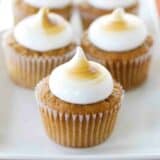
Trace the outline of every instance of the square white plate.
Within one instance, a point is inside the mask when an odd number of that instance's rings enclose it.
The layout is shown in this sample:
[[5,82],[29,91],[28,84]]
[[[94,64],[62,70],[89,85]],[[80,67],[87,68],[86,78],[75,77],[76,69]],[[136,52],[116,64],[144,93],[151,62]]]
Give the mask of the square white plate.
[[158,19],[155,9],[155,5],[153,0],[148,1],[142,0],[143,5],[141,10],[142,12],[141,16],[144,18],[155,38],[155,43],[153,51],[154,52],[154,56],[148,81],[141,87],[133,91],[126,93],[125,99],[120,113],[118,118],[116,127],[113,134],[108,141],[103,144],[96,147],[85,149],[71,149],[62,147],[51,142],[45,134],[40,118],[33,91],[31,91],[17,87],[9,79],[5,67],[1,48],[0,61],[0,159],[59,159],[88,159],[98,159],[96,160],[105,159],[131,159],[142,158],[147,159],[160,158],[160,72],[159,74],[160,66],[160,57],[159,53],[160,49],[158,25]]

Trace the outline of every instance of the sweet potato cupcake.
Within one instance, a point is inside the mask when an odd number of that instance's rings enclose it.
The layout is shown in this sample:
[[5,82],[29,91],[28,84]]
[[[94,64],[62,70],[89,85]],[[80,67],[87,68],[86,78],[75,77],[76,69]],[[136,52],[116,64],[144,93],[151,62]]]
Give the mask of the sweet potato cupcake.
[[47,134],[52,140],[59,144],[70,147],[88,147],[96,145],[101,143],[105,141],[111,134],[115,125],[116,120],[117,116],[121,103],[123,95],[123,91],[121,87],[118,83],[114,82],[109,72],[101,65],[95,62],[89,61],[86,58],[81,48],[78,48],[76,54],[73,59],[65,64],[58,67],[54,70],[50,76],[44,79],[37,85],[36,90],[36,96],[42,118]]
[[148,71],[151,60],[151,49],[153,42],[152,36],[148,33],[147,29],[143,21],[139,18],[131,14],[125,13],[123,9],[116,9],[112,14],[104,16],[100,18],[93,22],[89,29],[84,35],[82,42],[82,46],[83,48],[90,58],[101,63],[107,67],[112,74],[115,79],[121,83],[124,89],[128,90],[136,87],[143,83],[146,79],[148,75]]
[[38,81],[49,74],[53,68],[69,60],[73,55],[73,51],[75,47],[73,40],[72,28],[68,22],[58,15],[51,13],[51,15],[47,9],[43,8],[36,14],[26,18],[19,23],[17,25],[12,31],[8,31],[4,36],[3,41],[3,45],[6,61],[8,71],[11,78],[15,83],[21,86],[29,88],[34,88]]
[[85,0],[87,1],[82,1],[82,3],[80,3],[79,8],[83,23],[84,27],[84,29],[88,28],[88,27],[91,23],[94,20],[100,16],[107,14],[110,14],[114,9],[119,8],[124,8],[126,12],[132,13],[136,14],[138,12],[139,4],[137,0]]
[[13,10],[15,22],[16,23],[23,19],[27,16],[33,15],[33,14],[37,13],[38,10],[43,7],[49,8],[51,11],[52,12],[59,14],[68,20],[69,20],[70,17],[72,12],[72,5],[71,0],[13,0]]

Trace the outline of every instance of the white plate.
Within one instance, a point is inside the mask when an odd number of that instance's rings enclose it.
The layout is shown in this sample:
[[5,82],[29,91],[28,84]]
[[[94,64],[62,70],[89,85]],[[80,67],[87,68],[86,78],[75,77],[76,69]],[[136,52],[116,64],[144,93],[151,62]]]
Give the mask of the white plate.
[[79,159],[83,158],[88,160],[91,159],[95,159],[99,160],[108,158],[109,160],[114,159],[131,159],[142,158],[147,159],[160,158],[160,72],[159,74],[160,66],[160,58],[159,53],[160,49],[159,45],[157,17],[153,0],[149,1],[143,0],[142,15],[155,37],[156,42],[154,48],[154,56],[149,79],[143,87],[127,93],[113,134],[109,140],[103,144],[89,149],[71,149],[62,147],[51,142],[45,134],[41,121],[35,100],[33,91],[22,89],[16,86],[10,81],[6,72],[2,55],[0,55],[0,159],[53,159]]

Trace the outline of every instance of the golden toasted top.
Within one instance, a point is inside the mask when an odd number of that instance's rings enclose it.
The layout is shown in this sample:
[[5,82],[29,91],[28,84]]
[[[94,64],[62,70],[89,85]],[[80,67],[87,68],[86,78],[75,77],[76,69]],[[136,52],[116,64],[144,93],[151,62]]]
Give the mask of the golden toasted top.
[[83,50],[79,50],[77,53],[69,63],[70,64],[69,67],[68,72],[69,76],[71,76],[73,78],[83,80],[87,80],[98,79],[99,76],[100,78],[101,72],[96,66],[92,65],[92,63],[88,61],[85,55],[82,51]]
[[49,13],[50,13],[48,8],[42,8],[40,11],[42,23],[42,26],[46,33],[51,34],[57,34],[61,32],[62,30],[63,32],[64,26],[63,24],[59,24],[56,20],[54,21],[49,18]]
[[135,27],[134,23],[129,23],[128,19],[125,18],[125,13],[123,9],[118,9],[114,11],[111,16],[112,17],[110,21],[104,25],[104,29],[108,31],[117,32],[125,30],[130,30],[134,28]]

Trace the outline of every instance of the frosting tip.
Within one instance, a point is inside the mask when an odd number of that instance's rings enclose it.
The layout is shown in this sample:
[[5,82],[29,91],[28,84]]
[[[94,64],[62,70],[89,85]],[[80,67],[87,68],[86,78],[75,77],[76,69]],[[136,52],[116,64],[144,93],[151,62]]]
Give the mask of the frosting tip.
[[112,15],[114,16],[114,20],[121,21],[124,19],[125,12],[123,8],[119,8],[117,9],[114,11],[113,11]]
[[38,15],[40,18],[41,23],[42,21],[42,26],[45,32],[49,34],[56,34],[62,31],[64,28],[63,24],[58,24],[56,19],[52,20],[54,19],[51,20],[49,16],[50,10],[49,12],[49,8],[44,7],[40,9]]
[[46,7],[44,7],[40,9],[38,13],[39,16],[42,17],[47,14],[49,13],[49,9]]
[[75,57],[76,58],[80,59],[78,58],[82,59],[85,59],[86,61],[86,57],[82,48],[81,47],[77,47]]

